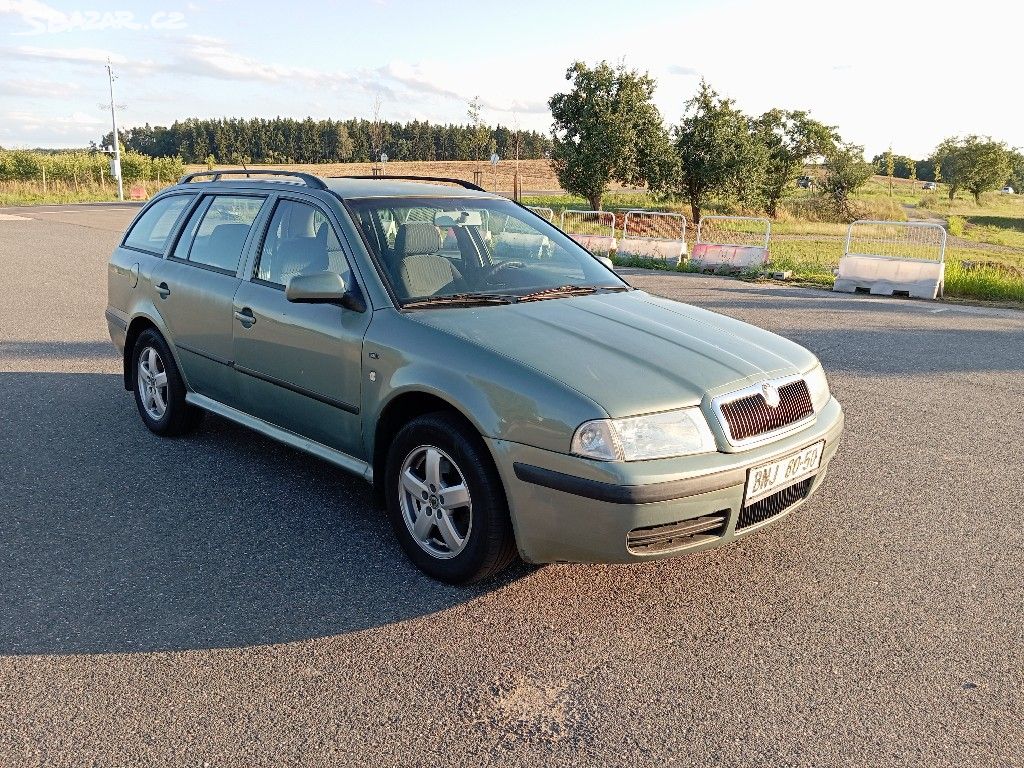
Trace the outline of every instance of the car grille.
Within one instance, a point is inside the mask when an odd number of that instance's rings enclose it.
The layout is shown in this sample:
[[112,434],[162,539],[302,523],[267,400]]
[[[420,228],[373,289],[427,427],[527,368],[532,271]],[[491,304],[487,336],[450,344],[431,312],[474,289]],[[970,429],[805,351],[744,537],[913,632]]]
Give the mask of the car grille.
[[627,535],[627,549],[636,554],[649,555],[681,549],[721,537],[724,532],[730,510],[724,509],[713,514],[684,521],[632,529]]
[[779,387],[780,402],[776,408],[769,406],[763,395],[759,392],[724,403],[719,407],[726,422],[732,441],[740,441],[768,433],[800,421],[813,414],[813,407],[808,389],[804,380],[800,379]]
[[764,522],[784,512],[798,502],[806,498],[810,490],[814,478],[810,477],[741,509],[736,524],[736,531],[744,528]]

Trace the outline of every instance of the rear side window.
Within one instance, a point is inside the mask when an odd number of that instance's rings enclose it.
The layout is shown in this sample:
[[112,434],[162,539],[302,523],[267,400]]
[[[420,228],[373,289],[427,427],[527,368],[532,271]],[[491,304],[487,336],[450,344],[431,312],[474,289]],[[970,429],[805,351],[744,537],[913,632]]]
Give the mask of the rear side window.
[[184,211],[194,199],[195,195],[174,195],[158,199],[144,212],[125,238],[124,246],[154,253],[162,254],[176,223]]
[[176,258],[211,267],[227,273],[234,273],[237,269],[243,248],[252,225],[266,199],[261,197],[221,195],[211,198],[208,204],[196,210],[174,252]]

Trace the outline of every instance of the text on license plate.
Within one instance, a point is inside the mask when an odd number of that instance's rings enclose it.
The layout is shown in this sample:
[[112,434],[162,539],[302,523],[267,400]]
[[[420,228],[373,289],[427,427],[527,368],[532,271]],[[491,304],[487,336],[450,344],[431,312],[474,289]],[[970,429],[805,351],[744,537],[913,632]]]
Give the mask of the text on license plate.
[[748,476],[744,504],[746,506],[793,484],[814,473],[820,466],[824,446],[824,442],[820,442],[771,463],[751,469]]

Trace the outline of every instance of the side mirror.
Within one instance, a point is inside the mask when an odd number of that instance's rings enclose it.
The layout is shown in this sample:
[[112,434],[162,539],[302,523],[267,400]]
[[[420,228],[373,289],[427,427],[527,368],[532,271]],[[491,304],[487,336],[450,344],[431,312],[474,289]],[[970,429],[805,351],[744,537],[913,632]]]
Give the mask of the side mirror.
[[362,312],[367,308],[358,294],[348,290],[343,277],[338,273],[330,271],[322,271],[296,275],[289,280],[285,290],[285,297],[289,302],[300,303],[334,303],[355,311]]

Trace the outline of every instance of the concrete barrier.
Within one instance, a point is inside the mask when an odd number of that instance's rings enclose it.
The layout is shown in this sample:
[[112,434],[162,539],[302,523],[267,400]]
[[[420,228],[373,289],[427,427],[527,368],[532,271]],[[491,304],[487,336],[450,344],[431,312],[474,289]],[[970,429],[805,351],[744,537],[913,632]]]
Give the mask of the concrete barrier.
[[623,217],[622,236],[617,245],[617,254],[621,256],[660,259],[673,266],[677,265],[685,258],[687,251],[685,239],[686,219],[681,214],[644,211],[640,210],[628,210]]
[[946,240],[946,231],[940,224],[929,222],[901,222],[858,220],[849,226],[842,256],[836,276],[834,290],[851,293],[861,290],[877,295],[905,294],[912,297],[934,300],[943,294],[944,282],[944,259]]
[[691,262],[703,269],[742,271],[761,268],[767,263],[770,234],[770,220],[766,218],[734,216],[704,216],[698,224],[697,240],[691,254]]

